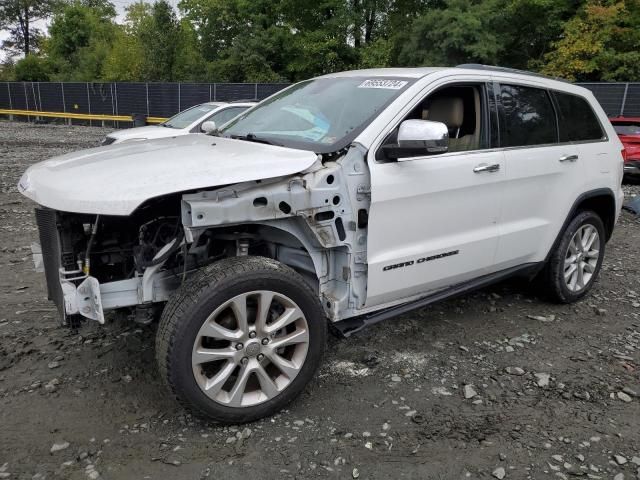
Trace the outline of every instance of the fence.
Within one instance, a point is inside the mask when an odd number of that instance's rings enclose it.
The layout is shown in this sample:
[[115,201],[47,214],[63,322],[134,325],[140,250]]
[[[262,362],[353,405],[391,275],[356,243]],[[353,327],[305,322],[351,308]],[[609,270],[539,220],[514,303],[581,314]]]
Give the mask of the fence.
[[597,83],[580,83],[580,85],[592,91],[605,111],[610,116],[631,116],[640,117],[640,82],[617,83]]
[[284,88],[288,84],[266,83],[121,83],[36,82],[0,82],[0,109],[112,116],[122,116],[141,115],[165,118],[194,105],[211,101],[260,100]]
[[[287,84],[269,83],[120,83],[37,82],[0,82],[0,110],[26,111],[55,112],[48,116],[54,117],[67,114],[66,118],[78,118],[83,117],[88,120],[95,120],[102,116],[111,116],[114,121],[128,121],[124,118],[114,118],[120,116],[143,115],[152,119],[156,117],[165,118],[196,104],[212,101],[261,100],[287,86]],[[602,83],[580,83],[592,91],[608,115],[640,116],[640,82],[620,83]]]

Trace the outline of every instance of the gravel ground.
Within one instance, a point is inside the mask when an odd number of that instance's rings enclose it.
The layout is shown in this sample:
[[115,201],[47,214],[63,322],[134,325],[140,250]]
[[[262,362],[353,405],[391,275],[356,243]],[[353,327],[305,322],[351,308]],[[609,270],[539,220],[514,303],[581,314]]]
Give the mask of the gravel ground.
[[[107,130],[87,127],[41,126],[0,122],[0,254],[0,479],[241,479],[306,478],[419,479],[501,478],[514,479],[564,478],[640,479],[640,268],[640,220],[624,212],[610,244],[600,278],[590,297],[572,306],[551,305],[536,298],[524,284],[508,282],[382,323],[350,339],[331,338],[324,365],[319,375],[290,408],[271,418],[245,426],[222,427],[191,417],[171,400],[155,372],[153,337],[156,329],[117,321],[102,327],[89,322],[76,333],[58,327],[54,307],[46,300],[43,276],[33,272],[29,244],[37,238],[31,203],[17,193],[15,186],[26,166],[64,152],[96,145]],[[627,186],[627,195],[640,194],[638,186]]]

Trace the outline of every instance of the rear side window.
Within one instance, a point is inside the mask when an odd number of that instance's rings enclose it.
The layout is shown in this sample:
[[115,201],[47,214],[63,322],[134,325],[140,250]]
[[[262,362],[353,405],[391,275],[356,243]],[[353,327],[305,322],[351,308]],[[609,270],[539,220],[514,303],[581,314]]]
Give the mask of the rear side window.
[[604,138],[604,134],[597,118],[587,100],[576,95],[554,92],[560,111],[560,142],[575,141],[598,141]]
[[510,147],[540,145],[557,143],[558,137],[555,111],[547,91],[539,88],[500,84],[500,98],[504,115],[501,125],[501,138],[502,146]]

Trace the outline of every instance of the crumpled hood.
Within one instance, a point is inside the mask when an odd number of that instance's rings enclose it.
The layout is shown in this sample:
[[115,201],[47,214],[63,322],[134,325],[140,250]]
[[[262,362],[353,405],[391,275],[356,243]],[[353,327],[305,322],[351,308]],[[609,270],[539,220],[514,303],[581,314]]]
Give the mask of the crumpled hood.
[[187,135],[177,137],[94,148],[59,156],[31,166],[23,175],[18,185],[19,191],[39,204],[53,209],[70,212],[115,215],[128,215],[148,199],[173,193],[295,174],[308,168],[317,160],[317,155],[312,152],[205,135]]

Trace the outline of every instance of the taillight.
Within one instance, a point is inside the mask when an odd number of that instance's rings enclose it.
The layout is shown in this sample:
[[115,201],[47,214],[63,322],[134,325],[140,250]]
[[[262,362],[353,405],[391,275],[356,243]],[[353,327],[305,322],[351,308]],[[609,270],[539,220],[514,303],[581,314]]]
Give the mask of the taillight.
[[622,155],[623,162],[627,162],[628,157],[627,156],[627,151],[625,147],[623,147],[621,151],[621,155]]

